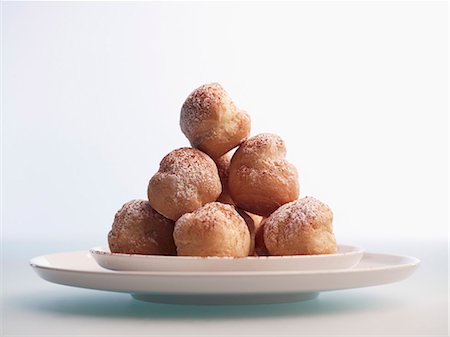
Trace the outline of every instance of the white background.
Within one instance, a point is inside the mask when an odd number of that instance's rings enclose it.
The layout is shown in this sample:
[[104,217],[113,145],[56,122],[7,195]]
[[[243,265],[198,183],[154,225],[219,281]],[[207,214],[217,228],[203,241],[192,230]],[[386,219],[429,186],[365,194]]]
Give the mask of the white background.
[[146,198],[147,183],[164,155],[175,148],[189,145],[178,126],[179,110],[189,92],[205,82],[219,81],[229,91],[237,104],[252,115],[252,133],[273,132],[282,136],[287,143],[288,157],[299,169],[302,196],[313,195],[330,204],[335,214],[335,231],[339,241],[351,236],[380,237],[447,237],[448,135],[447,103],[448,95],[448,15],[446,2],[250,3],[23,3],[3,2],[2,79],[3,202],[2,227],[4,237],[14,239],[46,239],[104,243],[115,212],[125,202],[134,198]]

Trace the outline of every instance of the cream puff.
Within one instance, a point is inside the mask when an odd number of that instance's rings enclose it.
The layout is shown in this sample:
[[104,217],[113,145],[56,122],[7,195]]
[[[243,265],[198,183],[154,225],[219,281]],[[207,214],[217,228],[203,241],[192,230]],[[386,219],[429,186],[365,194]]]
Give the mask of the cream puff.
[[322,202],[312,197],[305,197],[299,200],[285,204],[270,215],[264,222],[264,243],[270,255],[294,255],[331,254],[337,252],[336,240],[334,235],[332,226],[333,214],[330,208]]
[[222,185],[222,191],[217,201],[228,204],[234,205],[234,203],[229,193],[228,182],[229,172],[229,168],[232,155],[230,151],[224,155],[220,157],[215,161],[218,169],[219,175]]
[[181,108],[180,119],[180,125],[182,132],[186,135],[192,146],[201,150],[216,159],[223,155],[238,145],[249,136],[251,123],[249,115],[245,112],[237,108],[228,94],[220,84],[216,83],[212,83],[203,85],[192,92],[188,97]]
[[209,202],[216,201],[222,190],[220,179],[216,165],[210,157],[198,149],[190,148],[181,148],[173,151],[166,155],[162,160],[158,171],[151,179],[148,186],[148,198],[151,205],[157,212],[170,219],[175,221],[184,214],[191,212]]
[[111,252],[116,253],[156,255],[176,255],[176,249],[173,238],[174,221],[168,219],[159,214],[151,207],[149,202],[145,200],[133,200],[124,204],[120,210],[115,215],[111,230],[108,235],[108,243]]
[[207,204],[191,213],[185,214],[180,218],[176,222],[173,235],[178,255],[185,256],[216,256],[245,257],[249,255],[251,248],[251,239],[249,230],[246,223],[233,206],[217,202],[213,202]]
[[228,181],[228,187],[232,199],[238,207],[255,214],[263,216],[268,216],[279,207],[284,204],[293,201],[297,199],[299,194],[299,187],[297,169],[285,159],[286,153],[286,148],[282,138],[274,134],[265,133],[257,135],[243,142],[234,154],[231,160]]

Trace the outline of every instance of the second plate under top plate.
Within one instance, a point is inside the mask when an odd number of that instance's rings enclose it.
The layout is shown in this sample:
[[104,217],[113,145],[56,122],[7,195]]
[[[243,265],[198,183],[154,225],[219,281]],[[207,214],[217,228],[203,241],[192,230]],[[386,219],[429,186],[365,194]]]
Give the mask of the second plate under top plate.
[[98,264],[104,268],[112,270],[123,271],[176,271],[181,272],[244,271],[290,271],[344,269],[350,268],[358,264],[363,255],[363,249],[356,247],[345,245],[338,245],[338,252],[334,254],[310,255],[280,256],[251,256],[243,258],[223,257],[202,257],[180,256],[142,255],[133,254],[111,253],[109,249],[100,247],[91,248],[90,252]]

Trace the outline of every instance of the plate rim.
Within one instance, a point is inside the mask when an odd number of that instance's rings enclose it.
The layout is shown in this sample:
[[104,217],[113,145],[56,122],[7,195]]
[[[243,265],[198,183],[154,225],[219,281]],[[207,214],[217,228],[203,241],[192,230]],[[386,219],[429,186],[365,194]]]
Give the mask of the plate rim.
[[89,250],[82,250],[80,251],[73,251],[56,253],[37,256],[30,259],[29,264],[32,268],[53,271],[75,273],[80,273],[96,275],[114,275],[118,276],[122,275],[133,276],[161,276],[184,277],[188,276],[209,277],[214,277],[218,276],[229,277],[264,276],[297,275],[320,275],[329,274],[352,273],[358,273],[377,270],[378,271],[416,267],[421,264],[421,260],[415,257],[407,255],[388,254],[372,252],[364,252],[361,261],[368,256],[380,256],[391,258],[400,258],[408,260],[410,262],[396,265],[389,265],[377,267],[370,267],[358,269],[354,268],[315,270],[309,270],[265,271],[216,271],[212,272],[200,271],[183,272],[177,271],[116,271],[107,269],[101,270],[77,270],[58,267],[44,266],[38,261],[52,255],[67,254],[82,254],[89,258],[93,258],[90,254]]
[[365,250],[361,247],[352,245],[342,244],[338,244],[338,247],[346,247],[352,249],[352,250],[343,253],[300,255],[287,255],[279,256],[281,255],[258,256],[235,257],[225,256],[208,256],[204,257],[198,256],[186,256],[164,255],[129,254],[127,253],[114,253],[109,251],[109,249],[102,246],[95,246],[87,250],[93,255],[119,257],[132,257],[138,259],[149,259],[147,258],[166,260],[170,260],[174,259],[179,260],[193,260],[197,261],[204,260],[212,261],[217,260],[231,260],[244,261],[248,260],[252,261],[263,260],[277,260],[300,259],[304,260],[321,258],[326,257],[338,257],[351,255],[364,254]]

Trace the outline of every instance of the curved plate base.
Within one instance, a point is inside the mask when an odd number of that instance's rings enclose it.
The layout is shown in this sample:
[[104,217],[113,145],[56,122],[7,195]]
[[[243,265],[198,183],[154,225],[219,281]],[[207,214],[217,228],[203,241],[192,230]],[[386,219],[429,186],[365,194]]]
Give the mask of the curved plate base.
[[84,288],[129,293],[139,300],[163,303],[208,304],[237,304],[278,303],[308,300],[317,296],[317,292],[373,286],[400,281],[410,276],[417,268],[420,261],[414,257],[374,253],[365,253],[359,264],[351,269],[331,270],[235,272],[126,272],[106,270],[99,266],[88,251],[59,253],[33,258],[29,263],[41,278],[54,283]]
[[132,297],[137,300],[149,302],[171,304],[179,304],[214,305],[254,304],[285,303],[303,301],[315,299],[319,294],[319,292],[304,292],[306,293],[282,294],[270,294],[266,295],[256,294],[216,295],[174,295],[166,294],[162,295],[152,294],[131,294]]

